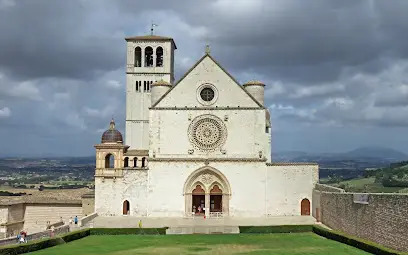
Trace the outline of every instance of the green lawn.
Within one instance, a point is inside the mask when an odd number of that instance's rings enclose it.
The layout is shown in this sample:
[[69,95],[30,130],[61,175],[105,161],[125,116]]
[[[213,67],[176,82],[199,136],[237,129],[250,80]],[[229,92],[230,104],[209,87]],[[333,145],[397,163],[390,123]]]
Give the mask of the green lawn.
[[333,241],[324,238],[312,233],[301,233],[297,234],[248,234],[226,235],[168,235],[158,236],[136,235],[100,236],[91,236],[65,244],[39,251],[29,254],[38,255],[78,255],[82,254],[91,255],[100,255],[104,254],[115,255],[148,254],[198,254],[272,254],[279,255],[300,254],[304,255],[311,254],[321,255],[360,254],[369,254],[355,248]]

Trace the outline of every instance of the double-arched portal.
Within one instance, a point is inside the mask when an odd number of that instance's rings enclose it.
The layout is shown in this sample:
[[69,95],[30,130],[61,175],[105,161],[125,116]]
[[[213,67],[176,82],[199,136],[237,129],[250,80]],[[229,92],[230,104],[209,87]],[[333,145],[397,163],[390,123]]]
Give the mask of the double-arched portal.
[[185,212],[187,216],[196,215],[205,215],[215,217],[225,216],[229,214],[229,203],[231,192],[230,184],[226,178],[221,172],[214,168],[207,166],[196,170],[188,177],[184,185],[185,207]]

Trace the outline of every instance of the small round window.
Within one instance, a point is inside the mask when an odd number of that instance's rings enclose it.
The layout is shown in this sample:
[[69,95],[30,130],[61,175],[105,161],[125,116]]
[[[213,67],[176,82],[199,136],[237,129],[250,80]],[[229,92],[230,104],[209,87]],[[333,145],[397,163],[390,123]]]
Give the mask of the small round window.
[[208,87],[203,88],[200,92],[200,96],[203,101],[208,102],[212,101],[214,99],[215,95],[215,94],[214,90]]

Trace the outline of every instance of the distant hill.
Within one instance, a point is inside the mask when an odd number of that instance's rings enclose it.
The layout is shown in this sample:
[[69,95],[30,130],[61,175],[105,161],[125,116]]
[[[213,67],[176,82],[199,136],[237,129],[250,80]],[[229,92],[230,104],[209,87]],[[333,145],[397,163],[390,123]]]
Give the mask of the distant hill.
[[359,160],[386,162],[396,162],[401,161],[408,160],[408,155],[396,150],[388,148],[376,147],[360,147],[348,152],[340,153],[309,153],[298,151],[294,151],[278,152],[271,155],[274,161],[300,162],[304,161],[309,162],[333,161],[356,160],[361,161]]
[[388,148],[374,147],[361,147],[359,148],[358,148],[343,154],[344,156],[357,158],[358,157],[363,157],[368,158],[366,157],[381,158],[390,161],[400,161],[407,160],[408,156],[405,154],[399,151],[392,149]]

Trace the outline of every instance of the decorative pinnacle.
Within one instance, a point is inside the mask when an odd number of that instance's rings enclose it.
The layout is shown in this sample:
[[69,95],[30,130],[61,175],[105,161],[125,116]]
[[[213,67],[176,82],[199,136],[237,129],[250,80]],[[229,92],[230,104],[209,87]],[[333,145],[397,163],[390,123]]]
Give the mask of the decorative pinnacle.
[[208,45],[206,45],[205,52],[206,54],[210,54],[210,46]]
[[111,130],[115,129],[115,124],[113,116],[110,122],[110,126],[109,129]]

